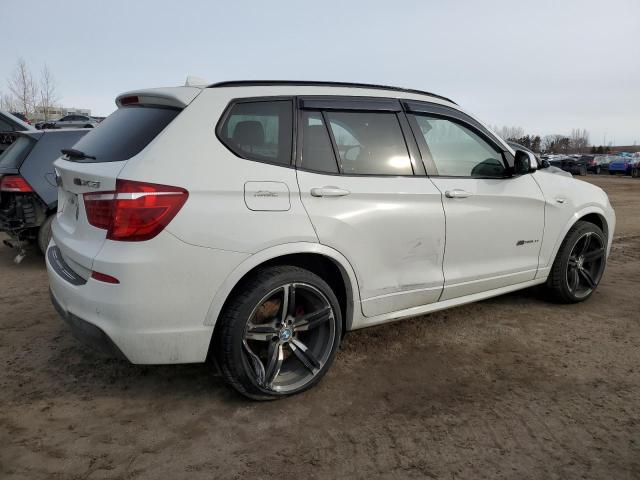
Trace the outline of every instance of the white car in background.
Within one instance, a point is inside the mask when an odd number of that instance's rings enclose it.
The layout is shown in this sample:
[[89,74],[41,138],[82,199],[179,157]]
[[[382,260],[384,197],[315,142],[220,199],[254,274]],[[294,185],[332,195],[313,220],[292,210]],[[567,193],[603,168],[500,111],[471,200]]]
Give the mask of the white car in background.
[[78,336],[95,347],[140,364],[204,362],[211,353],[231,386],[253,399],[270,399],[297,393],[314,385],[330,367],[344,332],[419,315],[545,283],[549,297],[567,303],[583,301],[593,293],[602,277],[614,232],[615,216],[606,194],[599,187],[545,171],[530,153],[512,148],[449,99],[425,92],[371,85],[322,82],[249,81],[126,92],[117,98],[117,110],[55,163],[59,191],[58,212],[46,258],[53,303]]

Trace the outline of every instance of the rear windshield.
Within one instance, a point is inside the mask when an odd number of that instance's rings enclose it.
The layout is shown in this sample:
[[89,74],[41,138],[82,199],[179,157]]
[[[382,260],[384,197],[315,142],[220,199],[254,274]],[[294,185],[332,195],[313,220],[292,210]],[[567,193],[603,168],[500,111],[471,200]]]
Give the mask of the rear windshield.
[[36,142],[28,137],[20,136],[0,155],[0,168],[19,168],[24,160],[27,156]]
[[95,159],[82,160],[84,162],[109,162],[127,160],[142,151],[181,111],[177,109],[160,107],[129,106],[120,108],[108,117],[93,130],[72,147]]

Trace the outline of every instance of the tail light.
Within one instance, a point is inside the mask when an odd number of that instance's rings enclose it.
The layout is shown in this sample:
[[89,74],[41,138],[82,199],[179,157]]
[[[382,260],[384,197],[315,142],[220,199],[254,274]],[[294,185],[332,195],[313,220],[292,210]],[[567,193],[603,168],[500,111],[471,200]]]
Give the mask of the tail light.
[[91,193],[84,193],[84,201],[88,222],[95,227],[107,230],[107,238],[111,240],[124,241],[144,241],[155,237],[167,226],[183,206],[188,197],[188,192],[184,189],[177,187],[126,180],[116,180],[116,191]]
[[33,191],[32,187],[28,184],[26,180],[20,176],[16,175],[10,175],[6,176],[2,176],[0,179],[0,191],[3,192],[28,193]]

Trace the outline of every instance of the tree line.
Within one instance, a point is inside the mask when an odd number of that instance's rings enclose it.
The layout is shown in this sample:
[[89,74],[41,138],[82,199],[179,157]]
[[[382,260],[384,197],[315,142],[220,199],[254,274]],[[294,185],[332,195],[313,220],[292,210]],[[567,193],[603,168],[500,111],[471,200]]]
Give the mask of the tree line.
[[59,96],[55,79],[47,64],[44,64],[37,78],[23,58],[19,58],[16,63],[15,69],[6,82],[7,92],[0,92],[0,110],[22,113],[27,119],[32,117],[36,109],[40,109],[47,121],[50,113],[59,100]]
[[515,142],[537,153],[566,154],[573,153],[608,153],[610,147],[590,147],[589,136],[589,132],[585,129],[573,129],[570,135],[552,134],[543,136],[526,134],[522,127],[494,126],[494,131],[505,140]]

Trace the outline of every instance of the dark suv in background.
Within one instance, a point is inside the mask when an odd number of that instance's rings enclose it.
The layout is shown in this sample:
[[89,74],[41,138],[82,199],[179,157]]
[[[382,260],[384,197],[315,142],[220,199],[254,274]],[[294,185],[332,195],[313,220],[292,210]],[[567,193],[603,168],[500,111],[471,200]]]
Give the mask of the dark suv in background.
[[37,243],[42,252],[46,250],[51,234],[51,222],[57,210],[57,187],[53,163],[61,154],[61,150],[70,148],[90,130],[75,130],[17,132],[17,138],[0,157],[0,231],[9,235],[9,240],[5,240],[5,244],[17,250],[16,263],[20,262],[25,256],[25,243]]

